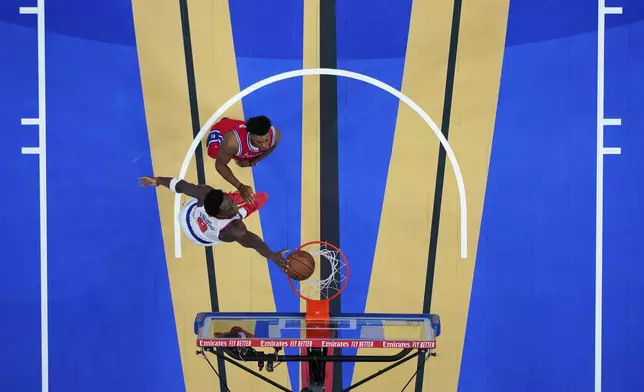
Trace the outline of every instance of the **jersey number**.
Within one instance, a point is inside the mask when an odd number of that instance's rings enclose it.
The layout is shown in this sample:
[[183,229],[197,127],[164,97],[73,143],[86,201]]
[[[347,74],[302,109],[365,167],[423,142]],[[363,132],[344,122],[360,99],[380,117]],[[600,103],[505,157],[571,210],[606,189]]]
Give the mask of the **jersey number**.
[[197,222],[202,233],[206,231],[208,227],[207,226],[204,220],[200,217],[197,220]]

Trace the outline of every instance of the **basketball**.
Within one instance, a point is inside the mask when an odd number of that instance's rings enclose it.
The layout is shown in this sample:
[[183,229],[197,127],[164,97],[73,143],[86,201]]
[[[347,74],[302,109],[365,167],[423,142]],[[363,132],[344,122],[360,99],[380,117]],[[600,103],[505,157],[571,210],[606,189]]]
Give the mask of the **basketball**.
[[291,278],[299,281],[308,279],[312,275],[315,270],[315,260],[313,256],[309,253],[302,250],[297,250],[287,257],[287,262],[289,266],[288,271],[289,275]]

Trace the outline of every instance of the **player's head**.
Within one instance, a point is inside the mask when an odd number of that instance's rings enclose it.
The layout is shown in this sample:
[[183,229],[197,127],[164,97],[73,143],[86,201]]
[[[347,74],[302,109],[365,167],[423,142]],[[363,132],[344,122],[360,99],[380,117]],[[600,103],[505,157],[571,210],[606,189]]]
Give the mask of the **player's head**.
[[270,139],[269,132],[272,125],[270,120],[267,116],[259,115],[261,116],[250,117],[246,122],[246,128],[250,136],[253,145],[257,147],[261,150],[267,150],[270,146]]
[[238,208],[233,199],[218,189],[214,189],[208,193],[204,201],[204,207],[208,215],[219,218],[233,218],[238,212]]

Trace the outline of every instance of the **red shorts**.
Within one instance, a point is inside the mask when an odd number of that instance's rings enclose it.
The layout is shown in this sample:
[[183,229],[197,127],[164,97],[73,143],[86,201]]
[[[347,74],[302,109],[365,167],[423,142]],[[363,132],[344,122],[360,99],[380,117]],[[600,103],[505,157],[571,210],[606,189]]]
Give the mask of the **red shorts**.
[[224,134],[237,127],[245,123],[244,121],[231,119],[224,117],[219,121],[212,126],[208,135],[207,144],[207,153],[211,158],[216,159],[220,148],[223,141]]

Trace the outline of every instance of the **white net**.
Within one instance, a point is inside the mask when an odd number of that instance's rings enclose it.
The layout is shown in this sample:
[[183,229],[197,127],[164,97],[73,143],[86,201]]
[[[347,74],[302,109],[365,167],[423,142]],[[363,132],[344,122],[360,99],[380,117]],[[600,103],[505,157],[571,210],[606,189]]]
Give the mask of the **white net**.
[[295,289],[304,297],[315,300],[329,299],[338,293],[343,290],[346,281],[348,277],[348,266],[343,254],[335,246],[321,242],[315,242],[304,246],[300,249],[311,254],[315,260],[316,268],[313,274],[309,279],[301,281],[292,280]]

